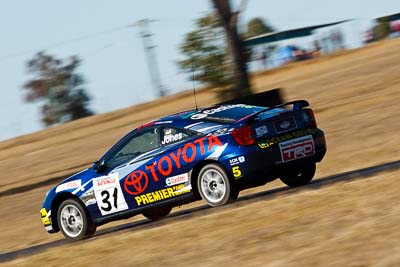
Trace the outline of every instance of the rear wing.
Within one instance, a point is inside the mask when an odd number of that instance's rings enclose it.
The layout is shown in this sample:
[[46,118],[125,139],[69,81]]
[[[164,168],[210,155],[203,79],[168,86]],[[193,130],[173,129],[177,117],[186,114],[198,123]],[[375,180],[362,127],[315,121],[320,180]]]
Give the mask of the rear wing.
[[244,118],[248,120],[248,123],[252,123],[258,115],[265,112],[276,108],[280,108],[285,107],[290,105],[294,106],[292,108],[293,111],[301,110],[301,109],[309,106],[309,102],[305,100],[294,100],[296,101],[292,101],[282,104],[276,105],[271,107],[267,107],[267,108],[250,115],[251,116]]

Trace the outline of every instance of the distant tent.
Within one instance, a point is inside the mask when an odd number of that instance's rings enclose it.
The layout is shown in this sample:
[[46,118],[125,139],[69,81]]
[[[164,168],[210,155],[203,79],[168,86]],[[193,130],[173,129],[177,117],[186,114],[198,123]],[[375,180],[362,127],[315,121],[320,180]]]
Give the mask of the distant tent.
[[312,35],[314,30],[339,24],[347,22],[352,20],[344,20],[342,21],[338,21],[333,23],[323,24],[306,27],[294,29],[283,31],[274,32],[260,35],[246,39],[244,41],[245,46],[249,47],[252,46],[268,43],[276,42],[295,38],[304,37]]
[[393,21],[400,20],[400,13],[397,13],[389,15],[376,18],[376,19],[378,22],[385,21],[391,22]]
[[275,61],[278,66],[294,60],[294,53],[296,49],[294,46],[290,45],[289,45],[287,46],[286,46],[278,48],[275,54]]

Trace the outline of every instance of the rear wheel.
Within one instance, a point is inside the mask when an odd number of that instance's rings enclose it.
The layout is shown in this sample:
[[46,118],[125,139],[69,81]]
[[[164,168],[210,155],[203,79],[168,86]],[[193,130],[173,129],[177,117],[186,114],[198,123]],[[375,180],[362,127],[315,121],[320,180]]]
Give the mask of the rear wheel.
[[199,173],[197,183],[200,195],[210,206],[220,206],[236,200],[238,196],[238,192],[224,169],[220,165],[212,163],[207,165],[203,167]]
[[167,206],[161,206],[159,207],[153,208],[143,212],[143,216],[153,221],[159,220],[165,217],[171,212],[172,208],[173,207]]
[[308,164],[302,167],[300,170],[290,171],[282,175],[280,179],[282,182],[291,187],[297,187],[305,185],[309,183],[313,178],[315,174],[316,170],[316,165],[317,164],[313,163],[312,164]]
[[93,224],[87,213],[85,208],[81,202],[75,199],[68,199],[63,201],[59,207],[57,213],[57,217],[58,225],[63,235],[67,238],[74,241],[80,240],[91,237],[95,233],[96,229],[96,225]]

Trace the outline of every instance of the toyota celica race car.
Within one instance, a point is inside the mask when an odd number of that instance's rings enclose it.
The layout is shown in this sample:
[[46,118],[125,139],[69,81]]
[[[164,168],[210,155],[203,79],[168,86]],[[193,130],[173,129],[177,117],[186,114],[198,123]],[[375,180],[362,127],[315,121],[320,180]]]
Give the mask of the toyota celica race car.
[[161,118],[138,127],[127,134],[89,168],[68,178],[47,192],[43,206],[40,212],[45,229],[50,233],[61,231],[67,239],[78,240],[92,236],[99,225],[112,221],[142,214],[149,219],[156,220],[168,215],[173,207],[198,200],[203,199],[211,206],[220,206],[236,200],[240,191],[247,188],[263,185],[278,178],[289,187],[301,186],[310,182],[316,172],[316,163],[321,161],[327,151],[324,132],[318,128],[313,112],[306,100],[299,100],[271,107],[254,106],[242,104],[223,105],[186,111]]

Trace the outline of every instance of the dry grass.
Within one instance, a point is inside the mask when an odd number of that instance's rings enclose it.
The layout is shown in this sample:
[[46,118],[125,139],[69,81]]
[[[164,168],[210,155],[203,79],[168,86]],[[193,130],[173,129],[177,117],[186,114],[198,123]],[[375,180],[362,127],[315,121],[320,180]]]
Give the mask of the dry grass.
[[[172,220],[162,223],[153,229],[127,231],[102,236],[92,241],[74,244],[50,250],[35,256],[17,260],[11,263],[35,266],[39,264],[54,265],[71,264],[97,266],[101,260],[102,265],[115,265],[130,266],[134,263],[180,265],[192,263],[204,266],[222,264],[228,261],[249,266],[260,266],[263,262],[274,266],[301,265],[362,266],[367,265],[400,266],[399,224],[400,216],[398,192],[400,188],[397,182],[399,171],[368,179],[338,184],[316,190],[312,188],[291,195],[235,205],[198,214],[183,220]],[[400,159],[400,104],[400,40],[391,40],[354,51],[341,53],[337,55],[288,66],[279,70],[257,74],[252,78],[257,91],[275,87],[285,87],[285,97],[289,100],[304,98],[309,100],[316,112],[319,126],[326,131],[328,146],[327,156],[318,167],[318,177]],[[0,143],[0,188],[2,192],[19,186],[32,184],[70,173],[95,160],[124,133],[138,124],[162,115],[192,107],[192,97],[190,93],[183,93],[178,96],[84,119]],[[59,239],[61,235],[47,235],[41,227],[38,212],[47,187],[41,187],[21,194],[1,197],[0,212],[8,218],[0,221],[1,253]],[[211,90],[203,90],[197,95],[200,106],[216,102]]]
[[128,229],[105,235],[86,242],[82,242],[52,249],[34,256],[24,258],[13,261],[9,265],[38,266],[44,263],[48,266],[210,266],[220,266],[228,263],[231,266],[397,266],[400,262],[400,224],[400,205],[392,205],[400,202],[397,188],[393,185],[397,183],[399,171],[357,181],[343,182],[317,189],[312,186],[297,191],[293,194],[284,194],[271,199],[266,196],[240,202],[218,209],[210,209],[196,213],[183,219],[172,218],[160,223],[154,223],[144,230]]

